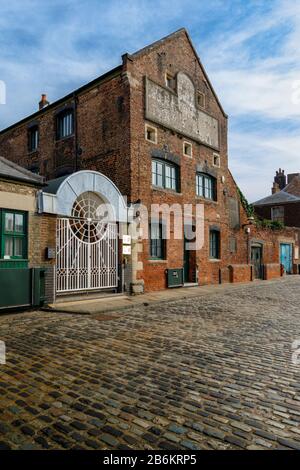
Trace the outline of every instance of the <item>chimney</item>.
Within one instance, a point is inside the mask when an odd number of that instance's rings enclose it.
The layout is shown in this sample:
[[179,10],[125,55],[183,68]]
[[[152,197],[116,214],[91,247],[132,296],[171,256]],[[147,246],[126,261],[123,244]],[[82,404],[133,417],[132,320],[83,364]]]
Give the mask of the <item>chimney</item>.
[[295,177],[300,176],[300,174],[298,173],[292,173],[294,174],[289,174],[287,175],[287,179],[288,185],[294,178]]
[[274,182],[273,185],[272,190],[272,194],[274,194],[280,192],[280,189],[278,183]]
[[39,103],[39,110],[41,110],[50,104],[48,100],[47,102],[47,96],[46,94],[42,94],[41,97],[41,101]]
[[[284,169],[283,171],[280,167],[279,170],[280,171],[276,171],[276,175],[274,178],[274,183],[278,185],[279,189],[279,191],[283,189],[286,185],[286,176],[284,173]],[[274,189],[276,193],[277,191],[275,185],[273,185],[272,194]]]

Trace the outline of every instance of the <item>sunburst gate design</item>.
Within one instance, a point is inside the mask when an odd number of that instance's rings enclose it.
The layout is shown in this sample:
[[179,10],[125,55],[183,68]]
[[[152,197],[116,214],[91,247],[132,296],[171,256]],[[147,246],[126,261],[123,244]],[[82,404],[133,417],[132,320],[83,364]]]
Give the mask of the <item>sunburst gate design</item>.
[[106,218],[106,214],[103,210],[105,203],[96,193],[89,191],[81,194],[75,201],[72,210],[72,217],[69,221],[71,229],[76,237],[80,240],[87,243],[95,243],[102,239],[107,229],[107,222],[103,224],[103,219]]

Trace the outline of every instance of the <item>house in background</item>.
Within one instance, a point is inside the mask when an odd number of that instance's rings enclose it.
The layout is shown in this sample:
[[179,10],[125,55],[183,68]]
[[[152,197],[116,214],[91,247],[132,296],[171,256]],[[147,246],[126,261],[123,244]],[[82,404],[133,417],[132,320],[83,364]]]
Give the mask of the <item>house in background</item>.
[[282,222],[285,226],[294,227],[300,227],[300,173],[297,173],[285,175],[284,170],[279,169],[276,173],[272,189],[272,194],[264,198],[253,203],[255,211],[260,218]]
[[[284,170],[280,169],[276,172],[272,189],[272,194],[252,204],[259,218],[280,222],[287,227],[300,227],[300,173],[296,173],[285,175]],[[280,254],[281,261],[287,272],[291,272],[292,257],[291,248],[288,244],[282,243],[280,247],[281,255]]]
[[[12,161],[45,177],[50,182],[43,192],[43,207],[39,209],[50,217],[57,218],[56,228],[51,228],[52,246],[56,259],[53,263],[54,273],[47,275],[55,285],[54,296],[107,289],[106,275],[111,269],[110,244],[105,242],[94,257],[94,242],[100,244],[100,238],[94,229],[99,223],[86,209],[117,193],[127,198],[128,210],[140,203],[150,211],[153,204],[177,205],[183,209],[186,203],[192,205],[192,218],[185,227],[182,223],[182,235],[180,240],[172,236],[167,241],[162,237],[166,221],[164,214],[154,223],[149,223],[149,238],[139,237],[132,242],[132,253],[126,257],[126,267],[122,256],[112,258],[119,280],[123,271],[126,279],[130,279],[130,292],[138,293],[183,285],[200,285],[227,282],[249,281],[255,278],[280,277],[279,243],[284,239],[291,246],[293,261],[298,241],[294,232],[261,230],[250,223],[237,186],[228,167],[228,119],[186,30],[180,30],[132,54],[124,54],[119,66],[53,103],[49,103],[43,94],[36,113],[0,132],[0,153]],[[199,203],[204,206],[204,246],[197,250],[188,250],[189,243],[183,235],[194,230],[196,208]],[[112,288],[116,287],[117,281],[114,276]],[[67,191],[73,187],[72,195]]]

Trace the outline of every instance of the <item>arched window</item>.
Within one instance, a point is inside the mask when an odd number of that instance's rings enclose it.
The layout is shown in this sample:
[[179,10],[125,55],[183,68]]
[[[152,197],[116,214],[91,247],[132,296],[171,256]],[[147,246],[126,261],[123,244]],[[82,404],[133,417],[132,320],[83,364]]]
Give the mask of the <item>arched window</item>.
[[173,190],[179,192],[179,169],[177,165],[170,163],[172,162],[156,159],[152,159],[152,185],[156,187]]
[[196,195],[210,200],[217,200],[216,181],[216,179],[212,176],[208,174],[204,173],[197,173],[196,176]]

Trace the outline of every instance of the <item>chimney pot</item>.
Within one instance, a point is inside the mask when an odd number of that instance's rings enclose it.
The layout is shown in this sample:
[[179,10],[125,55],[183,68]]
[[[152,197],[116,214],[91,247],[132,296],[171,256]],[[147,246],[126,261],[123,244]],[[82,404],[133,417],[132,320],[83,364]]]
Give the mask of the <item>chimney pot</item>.
[[[273,194],[283,189],[286,185],[286,176],[284,173],[284,169],[283,171],[280,167],[279,170],[280,171],[276,171],[276,175],[274,178],[274,186],[273,186],[272,190],[272,194]],[[275,183],[278,187],[278,189],[275,185]]]
[[41,101],[39,103],[39,110],[43,109],[44,108],[50,104],[48,100],[47,101],[47,96],[46,94],[42,94],[41,97]]

